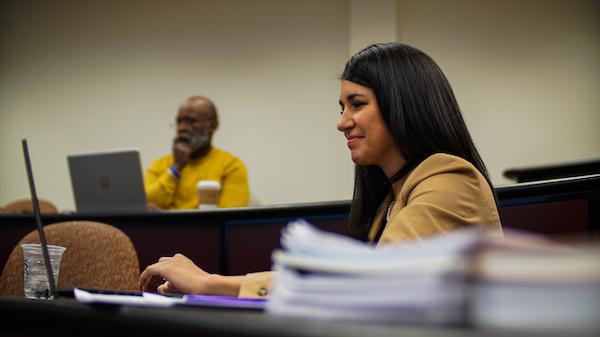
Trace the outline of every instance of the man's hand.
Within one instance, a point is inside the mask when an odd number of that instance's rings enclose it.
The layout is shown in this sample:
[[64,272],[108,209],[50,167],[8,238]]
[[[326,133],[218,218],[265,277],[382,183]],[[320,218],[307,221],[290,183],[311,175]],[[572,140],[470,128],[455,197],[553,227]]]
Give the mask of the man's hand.
[[173,142],[172,152],[174,159],[174,165],[178,172],[181,172],[185,166],[189,161],[192,153],[192,149],[189,143],[184,141],[182,137],[176,137]]

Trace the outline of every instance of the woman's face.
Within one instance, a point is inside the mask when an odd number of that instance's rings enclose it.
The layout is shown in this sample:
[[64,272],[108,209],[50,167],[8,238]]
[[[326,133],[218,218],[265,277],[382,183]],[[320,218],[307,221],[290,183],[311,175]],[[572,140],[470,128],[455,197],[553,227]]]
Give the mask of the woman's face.
[[344,133],[353,162],[361,166],[376,165],[383,169],[387,176],[393,175],[405,162],[404,158],[396,149],[392,136],[383,119],[373,90],[367,87],[342,79],[340,97],[341,117],[337,125],[338,130]]

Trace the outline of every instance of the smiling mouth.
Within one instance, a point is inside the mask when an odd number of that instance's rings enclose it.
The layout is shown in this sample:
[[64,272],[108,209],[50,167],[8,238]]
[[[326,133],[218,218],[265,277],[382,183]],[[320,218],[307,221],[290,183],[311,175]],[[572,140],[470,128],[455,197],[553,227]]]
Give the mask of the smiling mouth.
[[349,137],[347,141],[347,146],[351,149],[358,141],[362,139],[362,137]]

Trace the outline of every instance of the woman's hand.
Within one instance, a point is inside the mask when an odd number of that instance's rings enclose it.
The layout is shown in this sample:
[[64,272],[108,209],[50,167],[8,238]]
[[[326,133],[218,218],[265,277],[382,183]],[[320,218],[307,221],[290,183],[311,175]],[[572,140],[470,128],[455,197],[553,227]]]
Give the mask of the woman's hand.
[[177,254],[172,257],[161,257],[158,262],[147,267],[141,274],[139,283],[142,291],[157,291],[161,293],[206,293],[206,286],[210,274],[198,267],[188,258],[180,254]]
[[241,281],[241,277],[233,276],[223,276],[215,274],[209,274],[197,266],[188,258],[181,254],[177,254],[172,257],[161,257],[158,262],[149,266],[141,273],[139,283],[141,290],[162,293],[203,294],[238,296]]

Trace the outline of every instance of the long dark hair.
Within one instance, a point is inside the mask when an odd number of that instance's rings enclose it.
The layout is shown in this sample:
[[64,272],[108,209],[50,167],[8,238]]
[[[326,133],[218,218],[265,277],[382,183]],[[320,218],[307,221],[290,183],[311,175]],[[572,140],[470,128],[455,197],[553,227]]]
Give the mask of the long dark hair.
[[[341,78],[370,88],[374,91],[382,116],[394,140],[396,147],[406,160],[408,165],[416,165],[434,153],[446,153],[460,157],[472,163],[481,173],[492,187],[486,168],[470,136],[450,85],[439,66],[427,55],[418,49],[400,43],[382,43],[369,46],[351,57],[347,63]],[[377,166],[356,166],[354,192],[350,215],[350,226],[353,236],[362,240],[367,240],[374,215],[379,205],[390,191],[391,185],[383,171]]]

